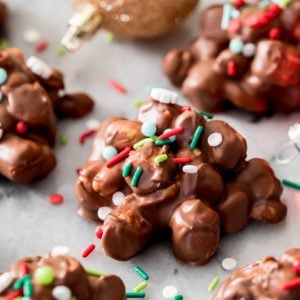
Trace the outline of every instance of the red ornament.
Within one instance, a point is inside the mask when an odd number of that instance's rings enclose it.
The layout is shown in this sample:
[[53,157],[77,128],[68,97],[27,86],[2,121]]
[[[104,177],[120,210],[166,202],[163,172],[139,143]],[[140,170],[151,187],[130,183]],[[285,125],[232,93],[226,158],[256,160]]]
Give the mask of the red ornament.
[[230,33],[234,33],[238,32],[238,31],[241,27],[241,23],[239,19],[232,19],[229,24],[227,30]]
[[52,194],[49,198],[49,202],[52,204],[57,205],[62,203],[64,199],[62,195],[60,194]]
[[227,74],[231,77],[235,76],[237,73],[237,66],[235,62],[233,61],[229,61],[227,65]]
[[16,126],[16,132],[20,134],[24,134],[28,131],[28,127],[26,123],[22,121],[21,121],[17,123]]
[[275,28],[270,29],[269,34],[269,38],[273,40],[277,40],[280,39],[281,35],[281,29],[277,27],[273,27]]

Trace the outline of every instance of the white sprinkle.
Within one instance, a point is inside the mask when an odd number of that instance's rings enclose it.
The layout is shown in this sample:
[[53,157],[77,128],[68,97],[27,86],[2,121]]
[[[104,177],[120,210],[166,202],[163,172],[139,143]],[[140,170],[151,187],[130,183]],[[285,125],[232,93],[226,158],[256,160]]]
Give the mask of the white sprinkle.
[[177,294],[178,293],[176,287],[172,286],[167,286],[163,289],[162,293],[163,297],[163,299],[168,300],[170,300],[174,298]]
[[56,257],[57,256],[64,256],[69,254],[70,253],[70,249],[68,247],[64,246],[57,246],[53,247],[51,251],[51,255]]
[[208,142],[209,146],[214,147],[216,147],[222,144],[223,138],[221,134],[217,132],[213,133],[208,136]]
[[0,293],[1,293],[11,285],[14,279],[13,276],[14,275],[10,272],[6,272],[1,275],[0,276]]
[[40,32],[35,29],[27,29],[23,34],[23,38],[25,42],[30,43],[35,43],[39,40],[41,36]]
[[289,128],[288,134],[290,139],[291,140],[297,144],[300,143],[300,123],[297,123],[295,124]]
[[112,196],[112,200],[114,205],[117,206],[121,205],[123,202],[125,196],[124,193],[123,193],[119,191],[115,192]]
[[35,74],[45,79],[47,79],[51,77],[52,73],[52,68],[43,61],[36,57],[32,56],[28,58],[26,64],[29,69]]
[[168,104],[170,103],[175,104],[178,102],[179,98],[178,94],[175,92],[167,89],[161,88],[153,88],[151,91],[151,98],[158,101],[162,103]]
[[246,57],[252,57],[254,56],[256,51],[256,47],[255,44],[251,43],[247,43],[247,45],[246,43],[243,49],[243,55]]
[[231,258],[225,258],[224,260],[223,258],[222,265],[222,266],[225,270],[230,271],[234,270],[237,266],[237,261],[235,259]]
[[240,11],[236,9],[233,9],[231,12],[231,17],[234,19],[238,18],[240,15]]
[[104,206],[102,208],[101,206],[98,210],[98,217],[99,219],[104,221],[108,215],[112,210],[110,207]]
[[56,286],[52,291],[52,296],[57,300],[67,300],[71,299],[72,294],[69,288],[66,286],[60,285],[62,286]]
[[197,166],[191,165],[184,165],[182,169],[184,173],[194,174],[198,172],[198,170]]
[[99,127],[100,126],[100,122],[96,119],[91,119],[87,121],[86,124],[87,129],[92,130],[97,130]]

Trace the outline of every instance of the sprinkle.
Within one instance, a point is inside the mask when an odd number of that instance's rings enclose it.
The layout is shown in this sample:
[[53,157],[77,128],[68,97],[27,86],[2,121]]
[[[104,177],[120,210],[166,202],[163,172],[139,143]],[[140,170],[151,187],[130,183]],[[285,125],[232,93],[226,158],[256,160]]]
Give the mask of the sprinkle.
[[94,250],[95,248],[95,244],[91,244],[82,252],[81,256],[84,258],[88,257]]
[[168,156],[167,154],[164,154],[157,156],[154,158],[154,162],[157,164],[159,164],[167,160],[168,160]]
[[112,79],[109,80],[109,85],[113,88],[119,92],[123,94],[126,94],[127,93],[127,89],[122,85],[118,82]]
[[134,269],[139,276],[143,279],[145,280],[149,280],[149,275],[140,267],[136,265],[134,268]]
[[60,194],[53,194],[49,196],[49,202],[54,205],[57,205],[63,203],[64,199],[64,197]]
[[291,280],[286,283],[281,287],[282,291],[288,291],[293,289],[298,288],[300,287],[300,278],[296,278]]
[[180,112],[182,113],[186,111],[191,111],[191,107],[189,106],[183,106],[180,108]]
[[234,38],[230,41],[229,46],[229,48],[233,53],[238,54],[242,53],[243,51],[244,44],[242,40],[239,38]]
[[295,273],[300,274],[300,259],[296,260],[293,264],[293,269]]
[[138,167],[135,172],[132,178],[131,184],[133,187],[137,187],[141,176],[143,172],[143,169],[140,167]]
[[25,297],[31,297],[33,292],[33,287],[30,277],[26,277],[28,278],[24,280],[23,293]]
[[100,122],[96,119],[89,119],[86,123],[86,128],[90,130],[97,130],[99,128],[100,124]]
[[107,206],[102,206],[104,207],[100,207],[98,210],[97,214],[99,219],[104,221],[108,215],[112,210],[111,208]]
[[106,32],[106,35],[105,33],[104,38],[105,42],[110,43],[112,43],[115,39],[115,35],[111,32]]
[[127,163],[123,168],[122,173],[122,177],[127,177],[129,176],[131,171],[132,165],[131,163]]
[[241,21],[238,19],[234,19],[232,20],[231,20],[228,26],[227,31],[230,33],[234,33],[238,32],[238,31],[241,27]]
[[207,141],[209,146],[214,147],[216,147],[222,144],[223,140],[223,138],[221,134],[217,132],[213,132],[215,133],[210,134],[208,137]]
[[252,57],[254,56],[256,51],[256,47],[255,44],[251,43],[246,43],[243,50],[243,54],[244,56],[250,58],[248,57]]
[[214,115],[213,117],[213,114],[203,111],[198,111],[198,115],[199,114],[208,118],[209,119],[213,119]]
[[156,131],[157,131],[157,127],[155,123],[151,122],[144,122],[141,128],[141,132],[144,133],[142,134],[148,137],[153,137],[151,136],[155,135]]
[[51,255],[55,257],[60,256],[65,256],[69,254],[70,253],[70,249],[68,247],[64,246],[57,246],[53,247],[51,251]]
[[134,291],[135,292],[140,292],[142,291],[148,286],[148,282],[146,281],[144,281],[140,283],[133,289]]
[[98,226],[95,231],[95,234],[98,239],[101,239],[103,235],[103,233],[102,226]]
[[183,296],[179,294],[177,296],[176,294],[173,298],[173,300],[183,300]]
[[156,146],[161,146],[165,145],[170,144],[173,142],[172,140],[168,138],[169,139],[161,140],[156,140],[155,143]]
[[280,28],[276,27],[275,27],[271,29],[270,28],[269,34],[269,38],[273,40],[277,40],[280,39],[281,35],[281,31]]
[[293,0],[281,0],[280,6],[283,8],[287,7]]
[[52,268],[49,266],[45,265],[45,266],[38,267],[34,273],[34,277],[35,281],[41,285],[46,286],[52,284],[55,278],[55,274],[53,268]]
[[231,18],[235,19],[239,18],[240,14],[240,11],[237,9],[233,9],[231,12]]
[[190,149],[192,150],[196,149],[198,143],[200,138],[203,131],[203,126],[198,126],[193,136],[192,140],[190,144]]
[[7,81],[8,75],[7,71],[5,69],[1,68],[0,69],[0,85],[2,85]]
[[23,33],[23,37],[24,41],[28,43],[32,43],[32,44],[37,42],[40,38],[40,36],[41,36],[39,31],[35,29],[28,29]]
[[118,153],[118,150],[113,146],[107,146],[105,147],[104,147],[102,155],[104,159],[108,161],[115,157]]
[[49,44],[48,41],[44,40],[41,41],[36,44],[34,51],[35,49],[35,52],[40,53],[44,51],[48,48]]
[[49,79],[52,75],[53,71],[51,67],[46,63],[42,60],[34,56],[32,56],[28,58],[26,62],[27,67],[36,75],[45,79]]
[[232,61],[228,61],[227,68],[227,72],[228,76],[233,77],[237,74],[237,66],[235,62],[231,60]]
[[126,294],[126,298],[145,298],[145,293],[143,292],[127,292]]
[[22,291],[20,290],[16,291],[14,291],[10,293],[6,296],[5,296],[4,300],[11,300],[17,298],[18,296],[22,296]]
[[233,4],[235,8],[239,9],[247,4],[246,3],[244,0],[234,0]]
[[231,12],[233,8],[231,4],[227,3],[225,3],[223,7],[223,13],[221,22],[221,26],[222,30],[227,30],[231,17]]
[[10,47],[10,43],[9,43],[8,39],[4,38],[1,38],[0,41],[0,49],[4,50],[9,48]]
[[[174,142],[176,140],[176,136],[171,136],[167,138],[172,142]],[[163,132],[163,134],[167,133],[173,130],[174,129],[169,128],[167,130],[166,128]]]
[[26,123],[22,121],[21,121],[17,123],[16,126],[16,132],[20,134],[24,134],[28,131],[28,127]]
[[160,102],[166,104],[175,104],[178,102],[179,98],[177,93],[173,91],[163,88],[152,88],[151,93],[151,97],[152,99]]
[[24,276],[28,274],[29,272],[28,264],[25,262],[24,263],[23,262],[20,268],[21,277],[22,276]]
[[68,52],[67,48],[63,45],[58,45],[56,48],[56,53],[61,56],[65,55],[67,52],[68,54]]
[[183,164],[191,162],[193,160],[189,157],[175,157],[174,159],[173,157],[173,162],[176,164]]
[[56,286],[52,291],[52,296],[57,300],[70,300],[72,294],[70,290],[67,286],[61,285],[60,286]]
[[153,142],[153,139],[151,138],[146,138],[144,139],[143,139],[133,145],[133,147],[135,150],[144,146],[145,144],[149,142]]
[[182,169],[184,173],[193,174],[197,173],[198,171],[198,170],[197,166],[193,165],[184,165]]
[[284,185],[294,188],[298,190],[300,190],[300,184],[294,182],[287,179],[282,179],[281,181],[283,185]]
[[59,136],[59,141],[60,145],[66,145],[68,141],[68,138],[66,133],[60,133]]
[[119,162],[126,158],[129,154],[131,150],[131,149],[132,148],[128,147],[126,148],[116,155],[106,162],[105,165],[108,168],[110,168],[117,164]]
[[237,266],[237,261],[235,259],[231,258],[225,258],[224,260],[223,258],[222,265],[222,266],[225,270],[230,271],[234,270]]
[[208,287],[208,292],[210,292],[214,291],[214,290],[217,286],[220,280],[219,277],[215,277],[211,282]]
[[124,193],[120,192],[122,191],[119,191],[115,192],[112,196],[112,201],[115,206],[118,206],[122,204],[125,196]]
[[175,136],[180,134],[185,130],[181,127],[179,127],[168,131],[164,133],[158,137],[158,140],[164,140],[170,137]]
[[80,174],[82,170],[82,169],[83,168],[79,167],[75,169],[75,171],[79,176]]
[[96,133],[96,130],[89,130],[85,132],[79,137],[79,142],[82,146],[88,138],[92,136]]
[[137,99],[133,101],[131,102],[133,103],[131,103],[133,107],[139,108],[140,107],[144,104],[144,101]]
[[13,289],[18,290],[22,288],[24,283],[24,276],[20,278],[16,281],[15,282],[13,286]]
[[163,289],[162,293],[163,299],[170,300],[174,298],[177,295],[178,291],[177,293],[177,288],[173,286],[167,286]]
[[101,272],[90,269],[85,269],[85,271],[89,276],[100,277],[104,275],[104,273],[101,273]]

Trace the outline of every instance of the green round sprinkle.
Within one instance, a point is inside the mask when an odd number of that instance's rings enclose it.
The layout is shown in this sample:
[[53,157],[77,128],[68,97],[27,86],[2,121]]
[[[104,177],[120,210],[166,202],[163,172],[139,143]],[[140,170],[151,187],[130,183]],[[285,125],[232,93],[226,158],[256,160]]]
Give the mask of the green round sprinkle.
[[145,293],[143,292],[127,292],[126,294],[126,298],[145,298]]
[[295,189],[300,190],[300,184],[294,182],[287,179],[282,179],[281,183],[282,181],[282,185],[283,184],[290,187],[295,188]]
[[133,145],[133,147],[135,150],[142,147],[148,142],[153,142],[153,139],[151,138],[147,138],[140,140],[140,141]]
[[199,141],[200,138],[203,131],[203,126],[198,126],[195,132],[191,142],[190,144],[190,148],[191,150],[195,150]]
[[88,275],[96,277],[99,277],[104,276],[104,273],[99,272],[91,269],[85,269],[85,271]]
[[173,142],[168,138],[164,140],[156,140],[155,143],[156,146],[162,146],[167,144],[171,144]]
[[133,187],[137,187],[141,176],[143,172],[143,169],[140,167],[138,167],[135,172],[132,178],[131,184]]
[[219,277],[215,277],[209,285],[208,288],[208,292],[210,292],[214,291],[214,290],[218,284],[220,280]]
[[137,99],[138,100],[134,100],[132,103],[132,107],[133,106],[137,108],[141,107],[144,103],[144,101]]
[[59,141],[60,145],[66,145],[68,141],[68,138],[66,133],[60,133],[59,136]]
[[104,37],[105,42],[110,43],[112,43],[115,39],[115,37],[113,33],[111,32],[107,32]]
[[44,266],[40,267],[35,271],[34,276],[35,281],[39,283],[41,285],[49,285],[53,282],[55,278],[55,274],[53,268],[52,268],[49,266]]
[[140,292],[144,290],[148,285],[148,282],[146,281],[144,281],[142,282],[136,286],[133,290],[135,291],[133,292]]
[[33,288],[32,283],[30,277],[29,279],[24,281],[24,283],[23,292],[25,297],[31,297],[33,292]]
[[205,116],[209,119],[212,119],[213,118],[213,114],[206,112],[202,111],[198,111],[198,114]]
[[183,300],[183,296],[178,294],[179,295],[175,295],[173,299],[174,300]]
[[59,45],[56,49],[56,53],[59,55],[63,56],[64,55],[68,52],[67,48],[62,45]]
[[168,155],[167,154],[164,154],[157,156],[154,158],[154,162],[157,164],[159,164],[167,160],[168,159]]
[[132,165],[131,163],[126,163],[128,164],[125,164],[122,171],[122,175],[123,177],[127,177],[129,176],[131,171]]
[[141,267],[137,266],[134,267],[134,268],[136,272],[141,278],[145,280],[149,280],[149,276]]

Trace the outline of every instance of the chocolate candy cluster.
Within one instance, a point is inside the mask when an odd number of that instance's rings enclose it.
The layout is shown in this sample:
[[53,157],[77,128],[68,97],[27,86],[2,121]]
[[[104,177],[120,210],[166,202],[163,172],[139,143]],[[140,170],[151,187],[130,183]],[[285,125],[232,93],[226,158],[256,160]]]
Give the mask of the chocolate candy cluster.
[[216,300],[257,299],[288,300],[293,300],[300,299],[300,249],[290,249],[278,260],[272,257],[267,257],[262,260],[250,264],[239,269],[223,283],[219,290],[216,294],[213,299]]
[[59,71],[48,66],[46,63],[35,57],[31,57],[25,62],[22,52],[17,49],[8,49],[10,50],[0,51],[0,174],[12,181],[20,183],[26,183],[47,176],[52,169],[54,168],[56,161],[52,148],[54,146],[56,135],[56,116],[77,118],[82,116],[89,112],[93,106],[93,101],[86,95],[81,93],[73,94],[64,94],[64,84],[62,75]]
[[173,49],[165,56],[163,66],[166,74],[174,85],[181,86],[184,94],[197,108],[209,111],[220,111],[234,106],[248,111],[262,114],[277,112],[289,113],[300,109],[300,50],[299,46],[300,34],[300,0],[284,1],[256,1],[256,5],[249,5],[243,0],[235,0],[231,3],[227,3],[223,6],[215,5],[208,7],[202,14],[200,18],[200,36],[185,50]]
[[56,255],[52,254],[42,257],[28,257],[17,261],[12,264],[7,272],[0,274],[0,299],[16,299],[23,296],[21,299],[44,300],[66,300],[70,299],[85,300],[125,300],[125,288],[121,279],[114,275],[101,275],[94,271],[90,270],[85,270],[81,264],[74,258],[66,255]]
[[82,170],[77,182],[77,191],[79,202],[79,215],[100,222],[104,219],[102,245],[106,253],[116,259],[125,260],[135,255],[161,233],[168,233],[171,237],[175,256],[185,263],[203,265],[214,255],[217,250],[221,235],[235,233],[243,229],[252,220],[268,223],[277,223],[286,216],[286,206],[279,200],[283,189],[267,162],[258,158],[246,160],[247,146],[244,138],[225,122],[216,120],[206,120],[212,116],[176,104],[177,96],[174,92],[162,89],[152,89],[152,99],[140,108],[137,119],[132,120],[116,117],[104,121],[96,134],[91,155]]
[[0,3],[0,32],[2,32],[5,26],[5,25],[7,18],[8,14],[8,10],[6,4],[1,0]]

